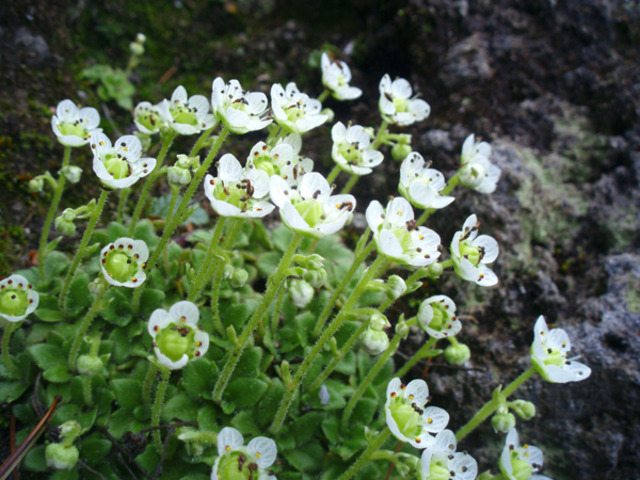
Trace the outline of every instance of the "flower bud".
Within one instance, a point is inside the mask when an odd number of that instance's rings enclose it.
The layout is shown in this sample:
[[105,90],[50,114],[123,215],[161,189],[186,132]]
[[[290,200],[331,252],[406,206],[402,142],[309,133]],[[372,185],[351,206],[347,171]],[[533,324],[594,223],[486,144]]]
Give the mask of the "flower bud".
[[146,40],[146,36],[142,33],[138,33],[136,36],[136,40],[135,40],[137,43],[144,44]]
[[391,153],[393,158],[398,161],[402,161],[412,152],[412,148],[410,144],[396,143],[392,148]]
[[479,163],[469,163],[462,166],[459,171],[459,175],[460,183],[465,186],[473,189],[479,186],[482,182],[486,175],[486,171],[483,165]]
[[520,399],[509,402],[509,406],[518,416],[524,420],[529,420],[536,415],[536,409],[535,405],[531,402]]
[[58,470],[71,470],[77,463],[79,456],[79,450],[73,445],[66,446],[60,443],[53,443],[48,445],[45,450],[45,455],[48,468],[49,467]]
[[85,375],[91,377],[97,375],[101,373],[103,368],[103,364],[100,358],[96,356],[86,355],[80,355],[77,360],[77,364],[76,364],[78,372],[82,375]]
[[407,288],[405,281],[401,277],[397,275],[391,275],[387,280],[387,288],[386,295],[389,300],[395,300],[404,294]]
[[391,325],[386,316],[380,313],[374,313],[371,317],[369,323],[368,328],[377,331],[381,331],[390,327]]
[[81,168],[77,166],[71,166],[70,165],[63,167],[59,172],[65,177],[67,181],[73,184],[78,183],[80,180],[82,172]]
[[442,263],[434,262],[427,267],[428,273],[429,278],[434,278],[432,279],[438,278],[442,275],[443,271]]
[[409,327],[403,316],[401,316],[398,322],[395,327],[395,333],[405,340],[408,336],[409,332]]
[[44,186],[44,180],[42,177],[38,176],[29,181],[28,188],[29,192],[32,193],[38,193],[42,191]]
[[515,417],[512,413],[509,412],[505,413],[498,413],[493,416],[491,420],[493,428],[495,432],[507,433],[511,428],[515,427],[516,423]]
[[291,302],[298,308],[305,308],[313,298],[315,291],[313,287],[309,283],[304,280],[298,279],[294,279],[290,281],[288,291]]
[[175,166],[186,169],[193,168],[197,168],[199,165],[199,156],[191,157],[187,155],[183,154],[179,154],[175,157],[177,158]]
[[461,365],[465,362],[470,358],[470,350],[468,346],[461,343],[452,344],[447,347],[444,352],[445,359],[452,365]]
[[129,48],[132,54],[137,56],[141,56],[143,55],[145,50],[143,45],[137,42],[132,42],[129,44]]
[[74,234],[76,230],[75,224],[71,221],[66,220],[64,214],[56,218],[54,223],[56,231],[57,231],[63,235],[69,236]]
[[326,284],[328,276],[326,271],[323,269],[318,270],[306,270],[303,274],[303,279],[309,283],[314,289],[320,288]]
[[320,114],[325,115],[327,115],[327,120],[324,122],[328,124],[331,123],[332,123],[335,117],[335,114],[333,110],[329,108],[324,108],[320,113]]
[[170,185],[174,185],[179,186],[185,185],[191,182],[191,173],[187,168],[183,168],[176,165],[167,168],[167,178]]
[[245,270],[240,268],[234,270],[233,274],[229,280],[229,283],[232,288],[240,288],[244,286],[248,280],[249,276],[248,272]]
[[362,346],[369,355],[377,355],[385,351],[389,345],[389,340],[387,334],[381,330],[375,330],[371,328],[367,328],[363,333],[361,337]]

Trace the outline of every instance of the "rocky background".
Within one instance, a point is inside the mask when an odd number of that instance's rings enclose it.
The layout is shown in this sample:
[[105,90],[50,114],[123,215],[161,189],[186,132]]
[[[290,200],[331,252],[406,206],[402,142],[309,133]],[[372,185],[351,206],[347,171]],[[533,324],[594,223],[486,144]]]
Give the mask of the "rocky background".
[[[457,200],[446,215],[433,215],[430,225],[448,240],[470,212],[478,214],[483,231],[497,237],[502,251],[495,265],[501,284],[487,291],[450,278],[442,286],[426,286],[421,295],[446,292],[472,320],[467,321],[461,338],[474,352],[468,368],[455,370],[439,363],[415,369],[415,376],[425,372],[436,404],[452,412],[452,427],[461,426],[501,383],[506,384],[527,367],[533,324],[539,314],[568,331],[577,354],[594,369],[591,378],[579,384],[551,385],[535,377],[515,395],[537,403],[537,418],[520,426],[521,439],[545,450],[545,474],[555,479],[640,479],[640,194],[640,3],[636,0],[447,0],[377,1],[369,0],[312,2],[240,0],[233,2],[182,0],[168,2],[111,0],[106,2],[10,0],[0,4],[0,275],[32,264],[48,197],[27,194],[26,183],[31,177],[59,165],[63,153],[50,130],[51,109],[64,97],[99,108],[107,132],[115,135],[131,128],[130,114],[112,102],[102,102],[81,70],[99,63],[125,68],[128,45],[138,31],[147,34],[147,57],[131,78],[137,90],[134,100],[159,101],[183,83],[190,93],[208,94],[213,77],[238,78],[247,89],[267,91],[271,83],[295,80],[305,93],[320,94],[318,50],[330,47],[351,66],[355,84],[365,91],[360,101],[347,104],[326,101],[340,120],[377,126],[377,83],[384,73],[408,78],[433,108],[429,120],[405,132],[413,135],[414,147],[447,174],[456,168],[463,139],[471,132],[493,144],[493,160],[504,171],[496,193],[488,197],[456,190]],[[495,468],[504,437],[493,434],[487,423],[459,446],[476,456],[482,469]],[[395,192],[398,164],[389,158],[382,169],[356,185],[361,204]],[[74,152],[72,163],[85,166],[85,181],[70,189],[64,200],[75,206],[87,201],[96,188],[86,152]],[[304,151],[328,172],[327,133],[308,137]],[[247,140],[228,147],[240,155],[253,144]]]

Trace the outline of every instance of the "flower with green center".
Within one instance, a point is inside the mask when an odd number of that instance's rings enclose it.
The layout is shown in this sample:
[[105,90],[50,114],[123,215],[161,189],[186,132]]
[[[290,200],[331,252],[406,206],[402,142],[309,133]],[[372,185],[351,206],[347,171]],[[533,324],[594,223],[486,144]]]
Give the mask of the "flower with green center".
[[315,99],[311,99],[308,95],[300,92],[294,82],[290,82],[284,89],[281,84],[273,84],[271,90],[271,102],[273,114],[275,121],[287,131],[301,134],[319,126],[328,120],[328,115],[321,113],[322,107],[321,102]]
[[543,463],[543,455],[541,450],[537,447],[525,444],[520,447],[518,432],[514,427],[507,434],[504,447],[500,459],[500,469],[504,477],[508,480],[552,480],[546,476],[536,474],[542,469]]
[[571,349],[571,343],[567,334],[563,329],[556,328],[549,330],[544,317],[540,315],[537,320],[534,327],[534,339],[531,349],[531,362],[545,380],[554,383],[563,383],[581,381],[589,377],[592,370],[587,366],[566,356]]
[[379,108],[384,120],[392,124],[400,126],[407,126],[425,119],[430,115],[430,106],[426,101],[413,97],[411,99],[412,91],[411,86],[407,80],[402,78],[398,78],[392,82],[389,75],[385,74],[381,80],[379,86],[380,97],[379,100]]
[[331,133],[333,142],[332,151],[332,159],[344,170],[355,175],[364,175],[369,174],[373,171],[372,169],[381,164],[383,160],[383,154],[377,150],[373,149],[371,145],[372,133],[370,129],[366,129],[359,125],[351,125],[347,127],[342,123],[338,122],[333,127]]
[[402,441],[407,442],[419,449],[430,448],[434,443],[433,435],[443,430],[449,422],[449,415],[445,410],[438,407],[425,407],[430,399],[428,387],[425,381],[420,379],[413,380],[406,385],[402,384],[400,378],[393,378],[388,385],[386,395],[385,412],[387,425],[395,437]]
[[108,137],[101,133],[97,133],[92,140],[91,147],[94,155],[93,162],[93,169],[103,185],[108,188],[121,189],[132,186],[140,178],[149,174],[156,167],[156,158],[141,158],[142,148],[140,140],[131,134],[120,137],[113,146]]
[[13,323],[21,321],[34,311],[37,307],[39,302],[39,296],[24,276],[14,274],[0,281],[0,316],[6,320]]
[[456,452],[456,441],[454,433],[450,430],[443,430],[437,434],[433,445],[423,451],[419,464],[418,471],[418,476],[419,480],[448,480],[452,479],[459,480],[475,480],[477,473],[477,464],[474,458],[469,454],[460,452]]
[[164,99],[158,106],[158,111],[162,120],[169,128],[182,135],[189,135],[196,134],[211,128],[216,124],[216,120],[213,114],[209,113],[210,107],[208,99],[202,95],[195,95],[188,97],[186,90],[183,86],[178,86],[174,91],[170,100]]
[[498,279],[495,273],[486,265],[493,262],[497,258],[499,251],[498,245],[495,239],[487,235],[483,235],[477,236],[479,225],[476,214],[472,214],[465,221],[462,230],[455,233],[451,243],[451,257],[454,263],[454,268],[458,276],[465,280],[474,282],[479,285],[488,287],[498,283]]
[[222,78],[218,77],[212,82],[212,90],[211,101],[213,113],[232,132],[239,134],[260,130],[268,126],[272,121],[269,115],[267,96],[260,92],[244,92],[240,83],[235,79],[226,84]]
[[327,181],[320,173],[310,172],[302,177],[299,188],[295,189],[288,184],[282,177],[275,175],[270,178],[269,187],[272,202],[279,207],[282,220],[289,229],[310,237],[319,238],[339,231],[351,217],[356,204],[355,198],[351,195],[331,195],[332,190]]
[[137,129],[141,132],[147,135],[151,135],[159,132],[160,130],[165,124],[160,114],[159,105],[152,105],[149,101],[144,101],[137,104],[134,110],[133,119]]
[[443,196],[439,193],[445,188],[446,184],[443,174],[439,171],[435,169],[429,168],[431,162],[425,162],[424,158],[417,152],[411,152],[403,161],[400,168],[400,180],[398,189],[401,195],[415,206],[421,208],[441,209],[453,202],[455,198],[451,196]]
[[252,148],[247,161],[253,163],[255,167],[266,172],[269,176],[276,175],[280,175],[291,187],[298,186],[304,174],[312,171],[315,163],[309,158],[300,157],[298,153],[301,146],[301,140],[299,134],[290,134],[272,148],[263,142],[259,142]]
[[459,172],[460,184],[484,194],[489,194],[494,192],[501,174],[501,169],[490,162],[489,158],[491,154],[491,146],[486,142],[475,142],[475,138],[472,133],[465,140],[463,144],[461,158],[461,167]]
[[225,154],[220,160],[218,166],[218,177],[207,175],[204,182],[205,195],[211,203],[213,209],[221,216],[240,218],[261,218],[269,214],[275,207],[269,202],[261,200],[269,194],[269,175],[264,171],[256,168],[250,162],[244,169],[238,160],[231,154]]
[[218,457],[212,467],[211,480],[276,480],[274,473],[267,470],[275,461],[277,453],[277,447],[274,441],[266,437],[259,436],[252,439],[247,446],[243,446],[244,438],[239,431],[231,427],[225,427],[220,432],[217,439]]
[[148,247],[144,241],[123,237],[104,247],[101,251],[100,257],[101,261],[100,265],[103,274],[108,283],[115,286],[121,286],[131,288],[136,288],[142,285],[146,278],[145,269],[149,253]]
[[148,331],[153,340],[152,344],[156,355],[160,363],[172,370],[183,368],[190,360],[199,358],[207,352],[209,345],[209,336],[197,325],[199,318],[199,309],[194,303],[187,301],[180,301],[173,305],[168,312],[162,309],[158,309],[153,312],[148,323]]
[[51,123],[53,132],[58,138],[59,142],[66,146],[75,147],[84,145],[89,142],[93,132],[101,131],[98,127],[100,121],[100,117],[96,109],[89,107],[78,109],[74,102],[66,98],[58,104],[56,110],[56,114],[52,116]]
[[389,202],[385,210],[378,201],[372,201],[366,211],[367,222],[373,233],[377,249],[380,254],[400,264],[418,267],[423,267],[435,262],[440,255],[438,250],[440,243],[440,238],[437,233],[423,226],[417,226],[411,205],[403,197],[396,197]]
[[337,60],[332,62],[325,51],[321,57],[322,81],[323,85],[330,91],[334,98],[341,100],[352,100],[362,96],[362,90],[358,88],[349,85],[352,76],[349,66],[344,62]]
[[433,338],[442,338],[455,336],[461,329],[461,323],[455,315],[456,306],[452,299],[444,295],[437,295],[428,298],[421,303],[417,316],[418,322],[423,329]]

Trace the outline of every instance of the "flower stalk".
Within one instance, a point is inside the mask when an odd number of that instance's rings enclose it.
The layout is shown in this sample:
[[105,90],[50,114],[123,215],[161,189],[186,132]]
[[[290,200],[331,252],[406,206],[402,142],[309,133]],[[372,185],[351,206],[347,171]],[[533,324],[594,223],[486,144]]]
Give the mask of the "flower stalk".
[[338,478],[338,480],[349,480],[359,471],[364,467],[376,451],[379,450],[391,434],[390,428],[386,427],[383,431],[379,433],[377,437],[370,443],[366,450],[362,453],[358,459],[343,475]]
[[163,448],[160,429],[153,427],[159,427],[160,423],[160,418],[166,392],[171,372],[171,370],[164,365],[160,365],[161,378],[159,382],[152,410],[152,420],[151,427],[154,428],[152,435],[154,445],[158,453],[162,452]]
[[22,323],[21,321],[19,322],[4,322],[4,328],[2,340],[2,357],[5,368],[11,375],[21,376],[22,372],[16,367],[11,357],[10,350],[10,340],[13,332],[19,328]]
[[100,277],[100,290],[89,310],[83,320],[76,334],[70,349],[68,360],[68,367],[70,371],[77,371],[76,362],[83,339],[91,324],[97,315],[101,308],[105,293],[108,289],[108,285],[104,279]]

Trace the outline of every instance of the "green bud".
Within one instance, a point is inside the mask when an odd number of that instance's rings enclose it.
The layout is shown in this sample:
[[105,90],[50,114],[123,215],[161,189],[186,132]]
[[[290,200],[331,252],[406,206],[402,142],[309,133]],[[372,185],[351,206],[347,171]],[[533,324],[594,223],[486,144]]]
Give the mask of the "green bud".
[[79,451],[74,445],[66,446],[60,443],[53,443],[46,446],[45,453],[46,461],[48,467],[58,470],[71,470],[77,463],[79,456]]
[[129,48],[132,54],[137,56],[141,56],[143,55],[145,50],[143,45],[140,43],[136,42],[132,42],[129,44]]
[[134,40],[138,43],[143,44],[146,42],[146,36],[142,33],[138,33],[136,36],[136,40]]
[[398,161],[402,161],[412,152],[412,148],[410,144],[396,143],[392,148],[391,153],[393,158]]
[[199,161],[199,156],[190,157],[184,154],[179,154],[175,157],[177,158],[175,166],[186,169],[195,168],[199,167],[200,162]]
[[235,269],[231,263],[227,262],[226,261],[223,270],[223,277],[226,279],[230,279],[233,275],[235,271]]
[[42,177],[38,176],[29,181],[28,188],[29,192],[32,193],[38,193],[42,191],[44,186],[44,180]]
[[465,362],[470,358],[470,350],[468,346],[461,343],[452,344],[447,347],[444,352],[445,359],[452,365],[461,365]]
[[289,283],[288,292],[290,300],[297,308],[305,308],[313,298],[315,291],[313,287],[307,282],[301,279],[292,279]]
[[319,113],[327,116],[328,117],[325,123],[329,124],[332,123],[334,118],[335,118],[335,114],[334,111],[329,108],[325,108]]
[[409,333],[409,327],[405,321],[404,322],[404,318],[401,318],[398,322],[395,327],[395,331],[399,336],[403,338],[407,338]]
[[369,355],[378,355],[386,350],[389,345],[389,340],[387,335],[384,331],[368,328],[363,333],[361,337],[362,346]]
[[458,174],[461,184],[469,188],[474,188],[481,184],[486,175],[485,168],[481,164],[477,163],[470,163],[462,166],[460,169]]
[[381,331],[390,327],[391,325],[387,318],[384,314],[380,313],[374,313],[371,317],[369,323],[368,328],[374,330]]
[[76,230],[76,226],[72,221],[68,221],[64,218],[64,214],[55,219],[54,225],[56,230],[63,235],[69,236],[74,234]]
[[66,445],[71,445],[75,438],[81,434],[82,428],[80,424],[75,420],[69,420],[62,424],[59,428],[59,435],[62,443]]
[[306,281],[315,289],[323,287],[326,283],[328,278],[327,272],[323,269],[319,270],[305,270],[302,276],[305,281]]
[[78,183],[80,180],[82,172],[82,168],[75,166],[68,166],[63,167],[59,172],[65,177],[67,181],[73,184]]
[[167,178],[170,185],[182,186],[190,183],[191,179],[191,174],[189,170],[181,167],[175,166],[168,167],[167,172]]
[[493,416],[491,420],[493,428],[495,432],[507,433],[511,428],[515,427],[516,423],[515,417],[512,413],[509,412],[505,413],[498,413]]
[[103,368],[103,364],[100,358],[95,356],[87,355],[80,355],[77,360],[77,370],[81,375],[85,375],[91,377],[97,375],[101,373]]
[[393,300],[397,299],[404,294],[407,289],[406,283],[400,276],[396,275],[391,275],[387,280],[387,289],[386,294],[388,299]]
[[247,271],[243,269],[235,269],[233,274],[229,280],[229,283],[232,288],[240,288],[244,286],[249,279],[249,275]]
[[531,402],[520,399],[512,401],[508,404],[511,409],[521,418],[524,420],[529,420],[536,415],[536,409],[535,405]]
[[427,275],[431,278],[435,279],[440,277],[441,276],[443,272],[443,268],[441,263],[435,262],[426,267],[428,272]]

